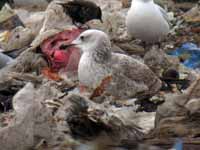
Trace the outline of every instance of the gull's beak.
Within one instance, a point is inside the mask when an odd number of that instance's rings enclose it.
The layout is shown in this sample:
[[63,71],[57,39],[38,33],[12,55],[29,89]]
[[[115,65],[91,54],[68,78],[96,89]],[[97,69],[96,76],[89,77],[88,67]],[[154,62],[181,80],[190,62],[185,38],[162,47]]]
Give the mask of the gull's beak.
[[82,44],[83,44],[81,40],[79,39],[81,38],[78,38],[74,40],[74,42],[73,40],[71,44],[75,45],[73,46],[77,48],[82,52]]
[[71,44],[72,44],[76,46],[76,45],[80,45],[81,43],[78,37],[77,39],[73,40]]
[[66,50],[68,48],[75,46],[75,44],[70,43],[72,44],[62,45],[60,46],[60,50]]
[[60,50],[64,50],[71,47],[78,47],[79,44],[80,46],[80,41],[78,37],[77,39],[76,39],[69,44],[62,45],[60,46]]

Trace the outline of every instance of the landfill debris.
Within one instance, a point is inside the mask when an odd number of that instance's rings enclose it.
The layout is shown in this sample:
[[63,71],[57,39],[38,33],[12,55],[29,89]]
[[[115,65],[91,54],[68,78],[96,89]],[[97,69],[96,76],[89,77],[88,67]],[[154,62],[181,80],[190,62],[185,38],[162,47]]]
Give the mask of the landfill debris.
[[[171,149],[182,150],[199,150],[200,144],[200,129],[199,124],[200,108],[199,49],[200,42],[199,15],[199,5],[197,0],[156,0],[153,2],[160,5],[169,12],[171,27],[170,32],[159,48],[155,45],[148,49],[144,49],[141,41],[136,39],[126,40],[127,32],[125,21],[127,13],[132,0],[92,0],[96,5],[101,8],[103,24],[99,20],[93,19],[82,25],[82,29],[74,25],[72,19],[65,11],[60,3],[67,3],[74,0],[35,0],[31,1],[23,0],[15,0],[11,10],[7,5],[1,10],[6,13],[0,20],[11,22],[11,27],[4,25],[0,32],[0,62],[7,58],[11,63],[0,68],[0,145],[2,150],[25,150],[29,149],[44,150],[119,150],[157,150],[167,150]],[[158,89],[156,93],[152,95],[140,93],[136,96],[120,98],[102,92],[113,77],[109,76],[103,80],[95,90],[91,91],[81,85],[77,77],[77,70],[81,53],[78,49],[70,46],[71,42],[88,27],[102,31],[110,36],[112,53],[120,53],[134,59],[139,63],[145,63],[154,74],[157,79],[161,81]],[[135,71],[134,77],[138,81],[151,83],[151,76],[142,72],[137,73],[142,67],[128,71],[126,63],[122,69],[118,69],[120,83],[118,87],[124,89],[123,84],[131,85],[124,78],[122,70],[128,73]],[[12,16],[18,16],[18,21],[13,23]],[[153,83],[149,85],[150,91],[154,87]],[[132,85],[130,88],[134,94],[135,90]],[[116,90],[117,95],[121,96],[120,91]]]
[[44,41],[41,45],[42,52],[43,52],[49,61],[50,65],[53,70],[58,72],[60,69],[64,68],[66,72],[74,71],[76,72],[77,70],[80,57],[81,53],[77,48],[70,47],[66,47],[65,49],[65,45],[68,45],[83,31],[79,29],[73,29],[71,30],[67,30],[57,34]]
[[24,25],[20,19],[9,6],[10,5],[6,5],[1,9],[0,14],[0,30],[9,30],[13,29],[18,26],[23,26],[24,28]]
[[[195,137],[197,137],[199,137],[195,135],[199,133],[199,127],[200,126],[196,125],[198,119],[199,109],[199,98],[198,100],[199,95],[197,91],[199,91],[199,79],[194,83],[188,88],[186,92],[179,94],[170,94],[166,95],[166,102],[158,108],[156,118],[156,127],[152,133],[151,132],[149,136],[153,137],[156,139],[155,137],[165,137],[163,140],[164,141],[172,137],[171,133],[172,134],[176,137],[178,137],[183,138],[184,148],[191,147],[192,149],[196,149],[196,145],[192,142],[195,141]],[[192,137],[191,137],[187,135],[192,135]],[[162,144],[162,140],[160,141]],[[195,107],[193,106],[196,105]],[[198,138],[197,139],[198,142]]]
[[39,9],[43,9],[46,8],[46,7],[49,3],[50,2],[53,0],[33,0],[29,1],[25,0],[12,0],[14,3],[14,5],[20,7],[18,6],[22,7],[35,8],[35,7]]
[[41,34],[46,33],[44,32],[49,32],[49,31],[57,29],[57,30],[62,31],[67,29],[73,27],[72,24],[72,20],[69,15],[66,15],[62,6],[61,5],[56,3],[56,1],[52,1],[47,7],[44,13],[45,13],[44,18],[44,22],[43,20],[42,26],[39,32]]
[[0,53],[0,69],[4,67],[13,61],[14,60],[10,57],[2,53]]
[[20,49],[7,50],[9,51],[2,50],[2,53],[14,59],[18,57],[21,53],[27,49],[27,47]]
[[4,37],[5,40],[0,41],[0,44],[1,48],[5,50],[6,51],[11,51],[17,49],[19,50],[22,49],[29,47],[30,43],[32,42],[35,37],[35,36],[32,31],[31,29],[22,27],[23,26],[19,26],[14,29],[10,31],[7,32],[9,32],[7,36],[8,37]]
[[179,64],[179,60],[176,58],[168,56],[168,55],[161,50],[156,48],[154,48],[152,49],[145,54],[144,59],[144,63],[150,68],[159,76],[161,76],[162,72],[172,68],[178,70]]
[[59,74],[50,68],[43,68],[42,70],[42,74],[48,78],[55,81],[59,81],[63,79],[58,75]]
[[161,81],[163,81],[163,85],[162,90],[169,90],[173,91],[174,89],[173,85],[176,85],[176,88],[181,91],[182,90],[183,90],[187,89],[190,85],[190,80],[186,79],[188,78],[182,78],[181,80],[179,72],[176,72],[178,71],[174,69],[170,69],[165,71],[164,71],[161,78]]
[[13,0],[4,0],[0,1],[0,10],[1,10],[3,6],[7,3],[10,5],[14,4],[13,3]]
[[129,0],[121,0],[122,4],[122,7],[125,8],[126,8],[130,7],[131,3],[131,1]]
[[184,43],[181,47],[169,53],[170,55],[179,57],[180,61],[187,67],[193,69],[198,69],[200,66],[200,60],[199,62],[200,56],[200,49],[196,44],[192,43]]
[[35,36],[37,36],[39,32],[42,27],[45,16],[45,12],[43,11],[30,11],[23,8],[18,8],[14,10],[16,11],[15,12],[19,17],[22,21],[26,27],[26,28],[30,28]]
[[[41,110],[45,110],[40,102],[41,98],[40,101],[35,94],[35,92],[34,88],[32,84],[27,84],[26,87],[19,91],[15,96],[13,100],[13,106],[17,114],[15,115],[16,121],[14,125],[11,124],[0,131],[1,133],[1,139],[3,139],[3,141],[1,141],[2,148],[5,149],[9,150],[13,149],[20,150],[25,150],[33,145],[35,141],[34,140],[34,136],[38,136],[36,135],[39,134],[44,138],[48,138],[47,139],[52,135],[48,134],[50,133],[50,125],[49,112],[46,110],[45,112],[41,112]],[[25,93],[28,92],[29,96]],[[39,97],[42,96],[41,93]],[[37,99],[34,99],[34,95],[35,97]],[[16,143],[16,139],[17,137],[17,141]],[[13,118],[12,123],[14,120]]]
[[183,15],[185,16],[183,16],[186,22],[193,23],[199,23],[200,21],[200,12],[199,14],[200,7],[198,3],[197,5],[190,10],[185,14]]
[[178,3],[185,2],[198,2],[198,0],[173,0],[176,2],[180,2]]
[[9,31],[5,31],[1,33],[0,34],[0,42],[8,42],[9,37],[10,33]]
[[[143,129],[138,128],[136,124],[135,126],[134,123],[125,121],[127,122],[126,123],[121,120],[125,119],[126,120],[128,116],[124,116],[123,118],[120,118],[121,114],[123,117],[123,113],[130,113],[131,109],[126,110],[126,111],[122,109],[117,110],[117,109],[110,107],[110,109],[104,109],[105,106],[98,105],[89,100],[89,101],[85,98],[81,96],[72,94],[67,98],[73,103],[71,112],[67,121],[75,137],[76,136],[81,136],[85,137],[85,136],[90,138],[94,136],[98,135],[98,131],[100,133],[104,130],[109,134],[119,134],[120,137],[127,136],[131,136],[134,138],[139,138],[143,135],[142,130]],[[138,115],[133,112],[132,111],[132,115],[136,116]],[[112,113],[112,111],[117,111],[118,113]],[[116,132],[113,132],[117,129],[120,129]],[[110,113],[110,116],[105,115]],[[110,123],[108,122],[112,122],[112,126]],[[94,133],[96,132],[97,134]]]

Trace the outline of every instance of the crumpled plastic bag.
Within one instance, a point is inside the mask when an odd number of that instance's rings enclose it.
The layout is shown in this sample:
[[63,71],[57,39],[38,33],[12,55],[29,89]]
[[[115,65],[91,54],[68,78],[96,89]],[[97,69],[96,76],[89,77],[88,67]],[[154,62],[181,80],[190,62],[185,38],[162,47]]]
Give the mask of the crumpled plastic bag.
[[4,67],[13,61],[14,60],[10,57],[2,53],[0,53],[0,69]]
[[200,46],[199,48],[196,44],[188,42],[189,43],[184,43],[181,47],[176,49],[176,50],[169,53],[169,55],[175,56],[179,57],[182,63],[187,67],[193,69],[200,69]]
[[65,50],[61,50],[61,46],[64,45],[70,44],[74,39],[76,39],[83,30],[74,28],[75,29],[66,30],[55,35],[49,38],[42,43],[41,46],[42,51],[48,60],[52,69],[55,71],[59,71],[61,69],[65,68],[66,71],[73,71],[77,70],[79,61],[81,54],[79,50],[79,49],[72,47],[66,48]]
[[24,28],[24,24],[23,23],[18,16],[18,15],[15,14],[14,9],[13,11],[7,3],[1,10],[0,13],[0,30],[11,30],[17,27],[18,26],[23,26]]

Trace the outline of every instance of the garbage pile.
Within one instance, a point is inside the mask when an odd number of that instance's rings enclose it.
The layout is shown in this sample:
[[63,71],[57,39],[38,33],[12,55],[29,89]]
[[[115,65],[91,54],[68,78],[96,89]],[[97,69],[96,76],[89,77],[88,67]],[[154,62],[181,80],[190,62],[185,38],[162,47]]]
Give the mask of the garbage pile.
[[[168,10],[168,16],[170,24],[170,33],[159,45],[145,46],[138,38],[127,40],[126,17],[131,5],[131,0],[97,0],[88,2],[85,7],[77,6],[77,2],[86,5],[76,0],[39,0],[31,1],[15,0],[11,2],[1,2],[0,21],[0,144],[2,150],[26,150],[30,149],[39,150],[118,150],[135,149],[142,150],[146,149],[161,150],[173,149],[180,150],[184,149],[189,150],[200,149],[200,130],[199,119],[200,105],[199,76],[200,60],[200,26],[200,6],[198,1],[162,0],[155,0],[156,3]],[[98,41],[102,41],[100,53],[90,53],[87,49],[90,43],[93,47],[97,41],[89,39],[90,31],[96,32],[100,30],[104,33],[94,37]],[[86,47],[82,46],[76,47],[74,42],[87,42]],[[79,67],[84,68],[80,77]],[[95,87],[84,86],[83,82]],[[99,71],[100,67],[112,69],[103,69]],[[82,56],[87,58],[82,62]],[[105,65],[108,59],[110,65]],[[92,63],[88,66],[90,58]],[[92,74],[95,70],[97,74]]]

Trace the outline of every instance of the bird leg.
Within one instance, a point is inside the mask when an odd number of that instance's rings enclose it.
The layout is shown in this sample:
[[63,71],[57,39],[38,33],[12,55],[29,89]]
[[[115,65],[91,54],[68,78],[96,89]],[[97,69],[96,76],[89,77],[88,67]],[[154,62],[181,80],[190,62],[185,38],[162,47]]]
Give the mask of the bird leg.
[[[142,41],[142,45],[146,52],[152,49],[153,47],[156,48],[161,49],[162,45],[163,44],[159,41],[153,44],[152,44]],[[153,46],[155,45],[156,47]]]
[[150,44],[146,42],[142,41],[142,45],[145,51],[146,52],[150,51],[152,48],[152,44]]
[[158,48],[161,49],[162,43],[160,41],[155,43],[157,44],[155,45],[158,45]]
[[145,50],[146,50],[147,47],[147,43],[144,41],[142,41],[142,45]]

